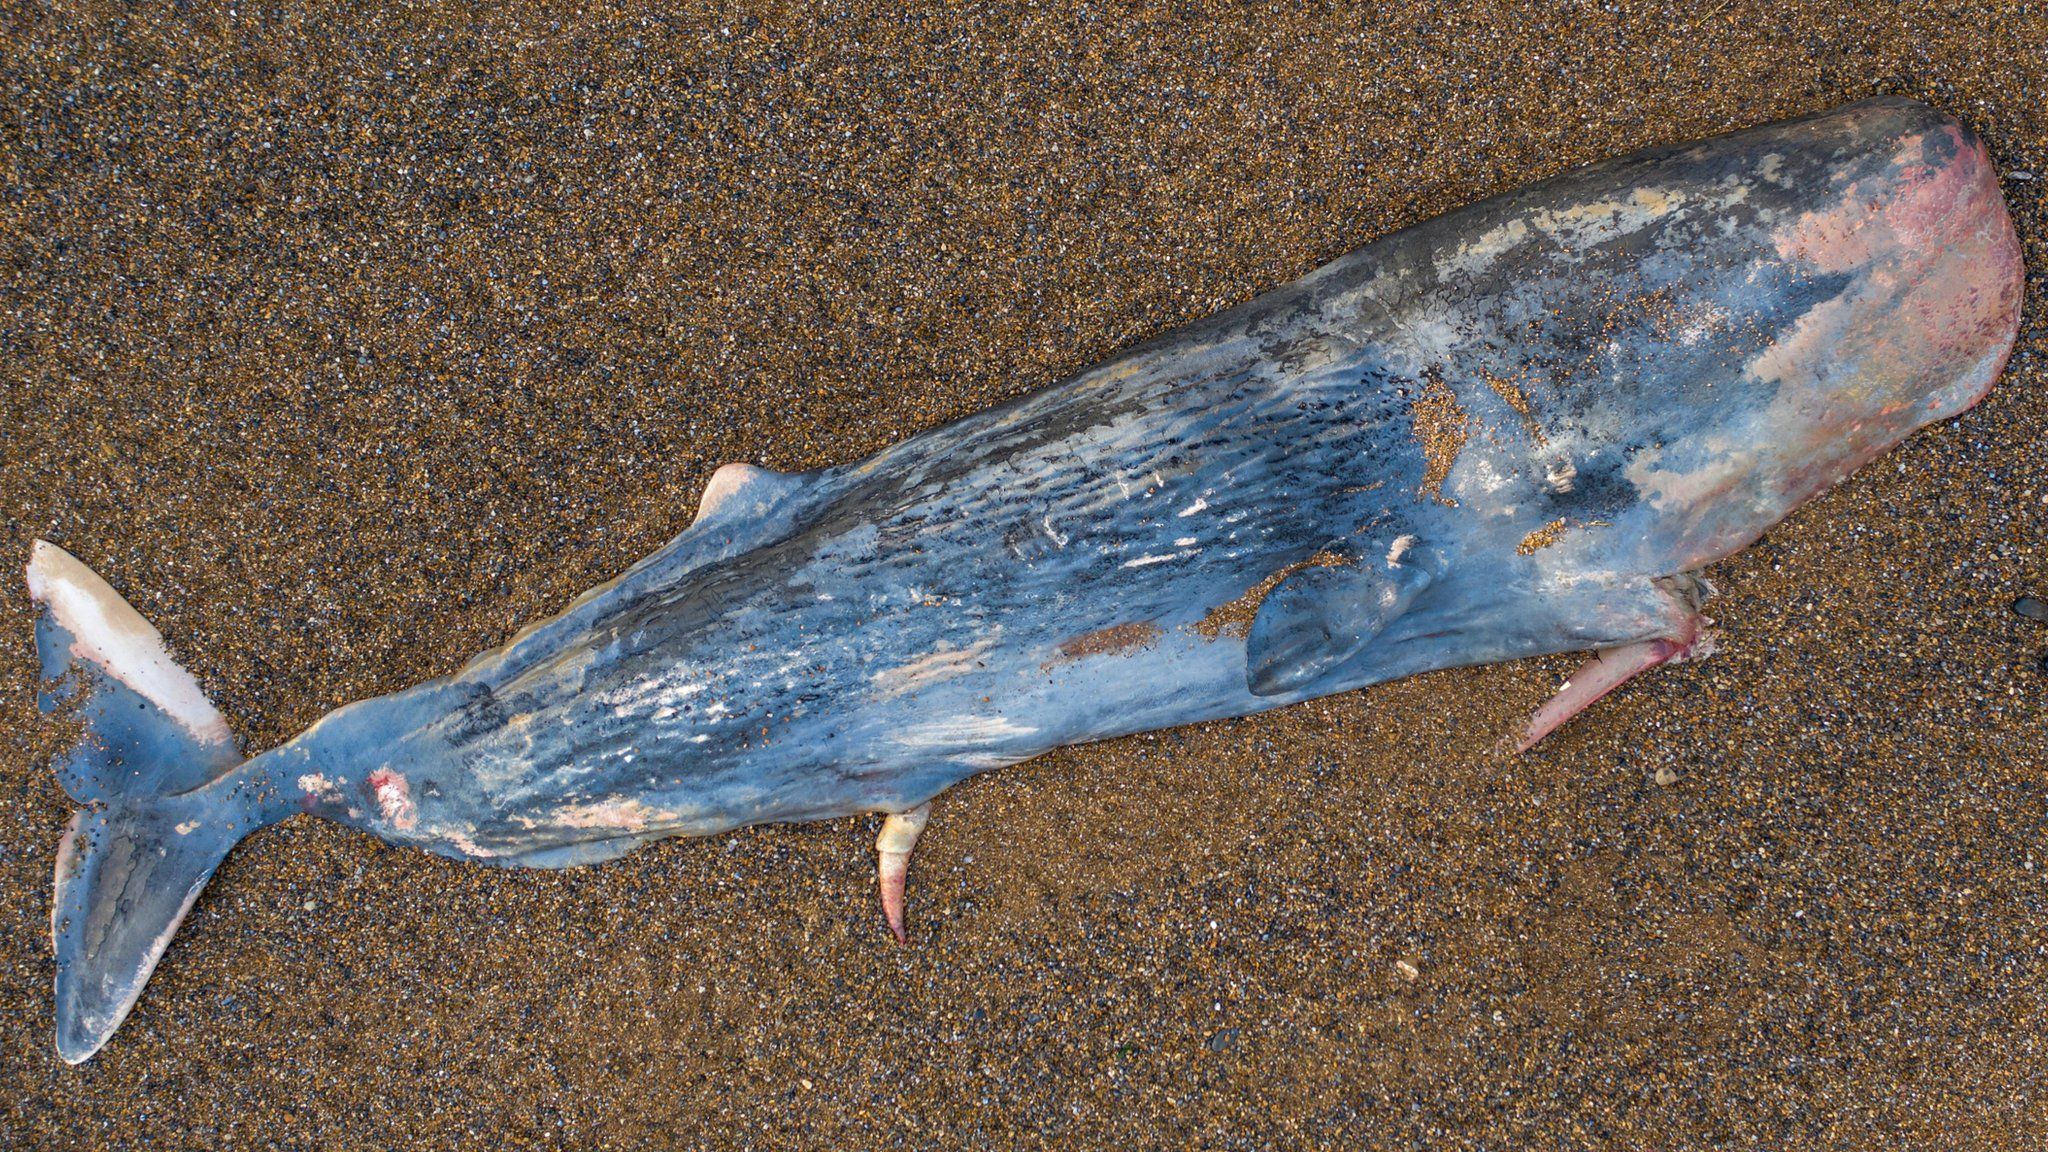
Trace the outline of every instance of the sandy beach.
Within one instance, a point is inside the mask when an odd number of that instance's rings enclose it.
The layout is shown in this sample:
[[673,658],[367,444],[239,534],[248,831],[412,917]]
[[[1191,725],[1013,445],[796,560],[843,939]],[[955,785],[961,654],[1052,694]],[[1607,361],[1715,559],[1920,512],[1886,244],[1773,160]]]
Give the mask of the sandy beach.
[[[2048,1144],[2048,627],[2010,606],[2048,588],[2048,16],[2038,4],[1703,3],[1179,8],[593,5],[336,11],[313,5],[17,5],[0,14],[0,1028],[0,1148],[74,1148],[1520,1148],[2028,1149]],[[278,744],[335,706],[441,674],[626,567],[688,525],[707,476],[729,460],[795,471],[846,461],[1065,376],[1141,339],[1241,302],[1399,227],[1582,163],[1882,94],[1926,99],[1979,131],[1997,162],[2030,269],[2022,335],[2005,378],[1976,410],[1917,435],[1713,570],[1719,654],[1633,683],[1521,758],[1498,748],[1576,664],[1569,657],[1434,674],[1260,716],[1074,748],[980,777],[940,798],[910,876],[910,946],[890,940],[875,899],[872,818],[665,842],[601,868],[529,873],[458,864],[299,817],[244,841],[200,899],[128,1022],[95,1060],[70,1069],[52,1049],[51,866],[71,805],[46,768],[62,734],[37,716],[32,606],[18,572],[37,536],[75,552],[156,625],[253,749]]]

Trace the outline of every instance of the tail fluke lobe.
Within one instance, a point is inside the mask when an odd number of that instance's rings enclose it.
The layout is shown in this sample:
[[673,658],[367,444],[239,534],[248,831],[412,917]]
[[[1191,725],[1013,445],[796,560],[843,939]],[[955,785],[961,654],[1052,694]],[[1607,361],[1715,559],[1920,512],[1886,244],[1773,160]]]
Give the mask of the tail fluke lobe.
[[246,830],[199,814],[133,804],[76,812],[59,850],[53,913],[53,941],[56,957],[56,1044],[61,1058],[76,1065],[96,1053],[126,1017],[179,925],[213,872]]
[[61,784],[79,802],[109,802],[128,796],[182,792],[224,774],[242,760],[230,729],[193,676],[170,656],[159,633],[97,575],[60,547],[37,540],[25,573],[30,594],[43,608],[37,624],[37,642],[45,683],[41,710],[75,709],[85,726],[84,740],[54,765]]
[[231,777],[242,758],[225,721],[190,674],[170,657],[159,634],[100,578],[63,550],[38,541],[27,569],[29,590],[44,609],[36,629],[45,683],[43,711],[64,711],[83,725],[81,739],[52,765],[66,791],[87,808],[75,814],[58,850],[52,932],[56,962],[57,1045],[61,1056],[73,1064],[88,1058],[106,1042],[132,1006],[187,910],[230,848],[246,833],[274,818],[262,797]]

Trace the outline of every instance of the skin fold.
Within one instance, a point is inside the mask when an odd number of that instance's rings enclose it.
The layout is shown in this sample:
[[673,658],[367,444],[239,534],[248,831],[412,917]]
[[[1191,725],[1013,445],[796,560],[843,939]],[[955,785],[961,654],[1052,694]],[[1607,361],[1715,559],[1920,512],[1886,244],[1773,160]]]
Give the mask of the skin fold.
[[1528,186],[1386,237],[1231,311],[1159,337],[1061,383],[845,465],[794,475],[731,464],[712,477],[695,525],[617,579],[447,676],[335,711],[286,744],[245,760],[196,685],[112,590],[55,546],[39,544],[29,569],[51,706],[81,715],[89,736],[56,769],[82,810],[60,851],[56,925],[59,1051],[84,1060],[117,1028],[189,903],[233,843],[252,829],[303,811],[448,856],[535,868],[602,862],[656,838],[867,812],[894,813],[881,844],[884,905],[900,934],[903,873],[929,799],[961,779],[1069,744],[1261,710],[1435,669],[1577,650],[1597,654],[1518,739],[1524,748],[1637,671],[1700,651],[1705,584],[1695,575],[1918,428],[1968,409],[1995,380],[2018,329],[2019,251],[1986,150],[1966,128],[1922,104],[1882,98],[1797,120],[1623,157]]

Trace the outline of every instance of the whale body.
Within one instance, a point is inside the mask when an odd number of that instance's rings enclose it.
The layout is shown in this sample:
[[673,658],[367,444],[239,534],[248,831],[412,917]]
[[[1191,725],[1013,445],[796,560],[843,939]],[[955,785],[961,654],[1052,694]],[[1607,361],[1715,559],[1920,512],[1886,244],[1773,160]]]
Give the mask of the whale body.
[[884,904],[899,933],[903,869],[930,798],[965,777],[1077,742],[1248,713],[1430,670],[1578,650],[1595,655],[1519,737],[1524,747],[1633,673],[1700,650],[1702,570],[1919,427],[1963,412],[1989,389],[2015,340],[2021,291],[2019,249],[1985,148],[1967,129],[1920,103],[1883,99],[1575,170],[1392,234],[1240,307],[1149,341],[1059,384],[915,437],[868,459],[796,475],[731,464],[712,476],[694,525],[621,576],[446,676],[336,710],[284,745],[245,758],[220,715],[146,622],[76,558],[38,541],[28,568],[46,680],[44,705],[81,721],[85,737],[54,767],[80,808],[58,852],[54,925],[58,1051],[74,1063],[99,1050],[130,1008],[184,913],[232,844],[254,829],[303,811],[440,854],[500,865],[554,867],[602,862],[657,838],[868,812],[891,814],[881,841]]

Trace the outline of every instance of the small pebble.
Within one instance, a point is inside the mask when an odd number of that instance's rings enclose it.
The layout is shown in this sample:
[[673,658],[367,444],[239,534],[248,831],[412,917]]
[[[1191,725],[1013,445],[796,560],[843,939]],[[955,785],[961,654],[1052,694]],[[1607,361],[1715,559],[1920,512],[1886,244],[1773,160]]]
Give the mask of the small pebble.
[[1680,776],[1669,766],[1659,766],[1652,777],[1654,782],[1660,786],[1669,786],[1675,783]]
[[2011,180],[2018,182],[2029,182],[2034,179],[2034,175],[2031,171],[2023,170],[2015,170],[2009,174]]
[[1403,979],[1409,982],[1413,982],[1419,978],[1419,970],[1416,965],[1406,960],[1397,960],[1394,965],[1397,972]]
[[2026,618],[2040,622],[2048,622],[2048,602],[2030,596],[2016,599],[2012,605],[2013,611]]

